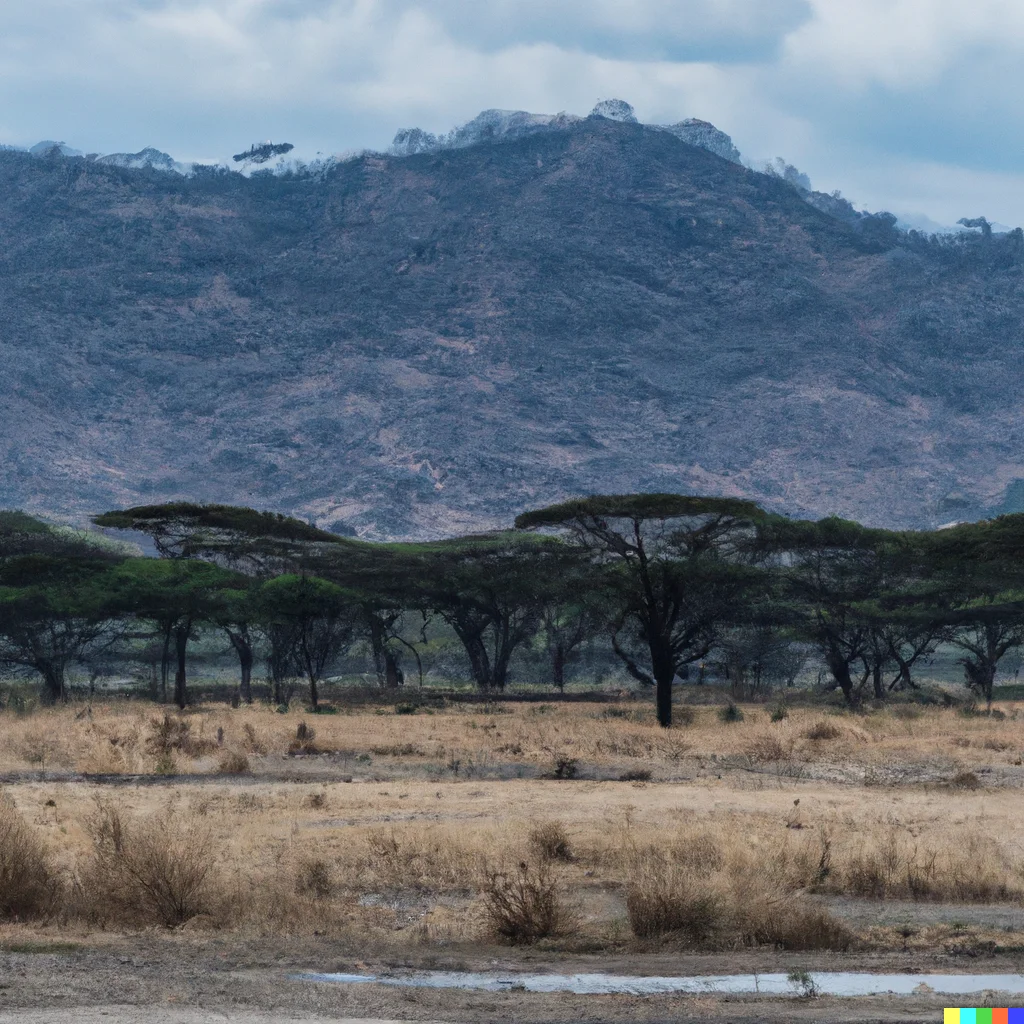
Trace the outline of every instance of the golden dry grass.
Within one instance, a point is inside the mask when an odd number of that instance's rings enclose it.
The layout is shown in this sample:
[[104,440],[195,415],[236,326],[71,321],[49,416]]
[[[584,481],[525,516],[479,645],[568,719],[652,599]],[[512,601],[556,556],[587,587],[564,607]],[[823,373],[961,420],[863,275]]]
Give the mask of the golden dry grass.
[[480,774],[503,764],[548,771],[559,757],[575,758],[581,770],[643,765],[658,774],[672,776],[682,763],[732,758],[758,763],[789,760],[798,764],[831,763],[869,767],[896,764],[904,768],[946,762],[967,768],[994,764],[1020,767],[1024,753],[1017,705],[1002,706],[1005,719],[963,715],[952,709],[899,707],[862,716],[826,715],[814,708],[794,708],[783,721],[772,723],[765,707],[745,707],[743,721],[723,723],[714,707],[693,708],[694,723],[666,731],[658,728],[647,704],[503,705],[497,714],[484,705],[457,705],[444,710],[399,716],[390,708],[359,707],[338,715],[307,716],[297,711],[282,715],[262,705],[232,710],[222,705],[209,705],[169,716],[189,726],[185,743],[166,742],[165,710],[148,704],[125,701],[39,710],[28,716],[0,715],[0,771],[27,768],[69,769],[89,773],[216,773],[226,751],[256,757],[304,750],[295,733],[303,721],[316,733],[308,752],[335,753],[353,766],[359,758]]
[[[774,724],[762,708],[746,708],[743,722],[721,723],[713,708],[699,708],[693,725],[665,733],[643,707],[627,718],[607,716],[604,706],[516,707],[500,715],[465,707],[429,714],[358,713],[310,717],[253,709],[200,708],[183,716],[189,730],[167,729],[155,708],[125,703],[40,712],[25,718],[0,716],[0,771],[53,766],[94,773],[174,771],[185,776],[158,784],[98,785],[88,781],[16,781],[5,790],[64,878],[88,881],[98,800],[114,804],[126,821],[142,824],[169,815],[204,834],[212,851],[214,892],[198,924],[266,934],[362,933],[422,944],[469,942],[487,933],[487,879],[543,857],[543,836],[557,836],[560,853],[546,857],[549,871],[579,913],[570,943],[605,945],[631,940],[628,895],[646,878],[685,896],[702,877],[720,906],[770,907],[795,899],[808,914],[807,893],[958,901],[1019,900],[1024,889],[1024,828],[1015,787],[964,789],[938,783],[872,787],[833,779],[833,768],[937,768],[939,780],[1001,763],[1013,771],[1019,750],[1016,721],[961,716],[952,711],[925,710],[918,716],[827,717],[839,734],[820,739],[822,712],[801,708]],[[289,782],[261,775],[269,765],[287,765],[300,720],[316,730],[308,745],[344,754],[325,763],[366,767],[357,781]],[[589,778],[572,781],[538,778],[482,779],[481,772],[517,765],[546,772],[557,757],[575,757]],[[786,921],[810,930],[812,917],[776,919],[764,911],[748,928],[747,940],[799,944]],[[658,783],[608,781],[625,767],[650,769]],[[682,927],[683,941],[742,941],[739,933],[701,935]],[[804,772],[773,771],[777,765],[803,766]],[[756,894],[743,888],[751,877],[760,880]]]

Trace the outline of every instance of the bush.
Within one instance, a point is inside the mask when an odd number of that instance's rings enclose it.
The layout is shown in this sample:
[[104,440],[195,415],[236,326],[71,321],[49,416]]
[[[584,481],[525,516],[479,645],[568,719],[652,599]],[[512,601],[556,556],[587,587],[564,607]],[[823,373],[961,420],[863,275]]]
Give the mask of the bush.
[[550,773],[550,778],[557,779],[571,780],[577,778],[579,774],[579,767],[577,759],[566,755],[556,755],[553,766]]
[[742,721],[744,717],[742,710],[734,703],[730,701],[728,704],[719,709],[718,716],[721,722],[728,724]]
[[751,740],[747,745],[745,751],[751,762],[759,763],[783,761],[789,757],[790,749],[777,736],[771,733],[762,733]]
[[332,869],[329,863],[322,859],[316,858],[300,862],[296,874],[295,890],[298,895],[309,896],[318,899],[328,899],[333,893],[335,888]]
[[208,833],[168,812],[146,821],[125,821],[117,809],[102,803],[88,826],[93,845],[93,854],[79,881],[88,916],[121,923],[156,924],[172,927],[212,911],[215,885],[212,844]]
[[813,724],[804,731],[803,736],[807,739],[814,741],[823,741],[834,740],[838,738],[842,735],[842,729],[836,724],[825,719],[821,719]]
[[647,769],[631,769],[622,774],[619,778],[619,781],[626,782],[647,782],[651,780],[652,776],[652,772]]
[[314,729],[301,720],[296,729],[296,735],[289,746],[288,751],[289,755],[304,754],[317,754],[321,752],[320,748],[314,742],[316,734]]
[[4,798],[0,796],[0,920],[24,920],[46,916],[55,906],[59,889],[57,881],[50,868],[47,853],[43,845],[26,824],[14,806]]
[[245,774],[251,772],[251,767],[249,759],[245,752],[241,751],[229,751],[224,753],[219,762],[219,772],[223,774]]
[[531,944],[541,939],[563,934],[573,924],[573,917],[545,861],[533,865],[521,861],[515,873],[508,875],[496,873],[489,876],[484,892],[485,909],[492,931],[515,945]]
[[772,723],[778,723],[788,718],[789,714],[787,707],[783,704],[780,703],[771,709],[769,716]]
[[707,941],[715,931],[723,910],[721,897],[711,889],[706,878],[695,878],[665,858],[649,855],[635,862],[626,890],[626,908],[631,928],[637,937],[647,939],[678,933],[697,944]]
[[559,822],[548,822],[536,826],[529,831],[528,842],[531,850],[537,858],[542,860],[571,862],[574,858],[572,851],[570,838],[563,824]]
[[162,720],[154,718],[151,722],[151,732],[147,742],[149,752],[157,755],[158,760],[167,758],[176,751],[188,757],[199,757],[212,752],[218,746],[214,740],[199,739],[192,735],[190,723],[184,719],[165,713]]

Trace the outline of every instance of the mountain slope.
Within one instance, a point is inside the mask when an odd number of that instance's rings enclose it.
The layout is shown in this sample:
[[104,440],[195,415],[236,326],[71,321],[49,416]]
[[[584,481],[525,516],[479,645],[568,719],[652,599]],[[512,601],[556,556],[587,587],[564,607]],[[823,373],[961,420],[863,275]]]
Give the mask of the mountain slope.
[[813,207],[792,187],[641,125],[593,117],[523,138],[403,157],[364,156],[315,175],[250,177],[214,170],[181,177],[63,157],[0,152],[0,423],[5,468],[0,503],[75,516],[114,505],[186,497],[287,510],[374,536],[424,536],[507,523],[517,510],[580,492],[655,489],[745,495],[792,514],[838,513],[889,525],[922,525],[978,515],[1020,498],[1024,460],[1019,451],[1024,299],[1020,232],[941,243],[898,234],[885,216],[850,224]]

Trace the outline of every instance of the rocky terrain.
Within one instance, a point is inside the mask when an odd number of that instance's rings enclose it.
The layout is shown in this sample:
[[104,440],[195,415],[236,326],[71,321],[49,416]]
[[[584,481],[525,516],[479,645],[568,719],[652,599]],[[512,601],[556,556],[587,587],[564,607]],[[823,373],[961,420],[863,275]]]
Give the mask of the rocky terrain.
[[703,121],[648,127],[615,104],[588,117],[486,114],[458,139],[401,133],[391,154],[368,154],[294,174],[195,167],[180,175],[158,150],[91,160],[51,142],[33,154],[0,150],[0,452],[5,460],[0,503],[77,520],[108,507],[180,497],[249,504],[306,515],[320,525],[373,537],[433,536],[506,524],[523,508],[593,491],[671,490],[744,495],[794,515],[838,513],[878,525],[925,526],[1024,507],[1024,455],[1020,454],[1024,236],[982,227],[957,238],[931,239],[898,231],[891,216],[857,214],[843,199],[806,191],[797,173],[759,173],[741,165],[728,137]]

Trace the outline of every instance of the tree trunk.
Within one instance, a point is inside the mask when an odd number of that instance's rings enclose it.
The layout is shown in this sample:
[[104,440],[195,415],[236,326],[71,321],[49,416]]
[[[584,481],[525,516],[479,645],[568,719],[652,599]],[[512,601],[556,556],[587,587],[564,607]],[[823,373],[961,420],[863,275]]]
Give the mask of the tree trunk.
[[173,628],[173,623],[168,623],[164,632],[164,636],[161,659],[160,696],[161,703],[166,703],[168,696],[168,685],[170,661],[170,651]]
[[187,705],[188,700],[187,691],[186,658],[188,641],[191,628],[191,620],[187,620],[174,628],[174,635],[177,659],[177,667],[175,677],[175,702],[182,711]]
[[387,671],[388,667],[387,660],[388,656],[385,650],[384,641],[384,631],[376,616],[370,616],[370,632],[371,646],[375,670],[378,680],[378,684],[383,688],[388,687]]
[[828,668],[834,679],[841,689],[848,706],[853,707],[856,703],[855,687],[851,676],[848,661],[839,653],[831,650],[827,657]]
[[235,631],[231,629],[224,629],[238,656],[240,665],[240,675],[239,696],[240,700],[247,704],[252,704],[252,697],[251,680],[254,657],[253,650],[247,627]]
[[656,648],[652,644],[652,669],[655,682],[657,721],[662,727],[669,728],[672,723],[672,686],[675,674],[675,665],[670,653]]
[[64,675],[63,666],[55,663],[46,663],[39,668],[43,677],[42,702],[47,705],[53,705],[64,701],[65,697]]
[[385,685],[388,689],[396,689],[399,685],[399,672],[397,660],[391,651],[385,648],[383,653],[385,665],[385,671],[384,675]]
[[315,673],[310,672],[309,677],[311,705],[314,711],[318,708],[318,701],[319,697],[317,681]]
[[558,641],[555,646],[553,665],[553,676],[554,684],[561,693],[564,693],[565,655],[564,645]]
[[877,700],[883,700],[885,695],[882,678],[882,667],[880,662],[876,661],[872,668],[872,675],[874,695]]

